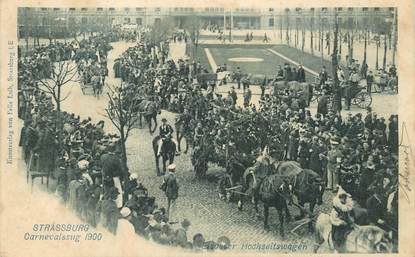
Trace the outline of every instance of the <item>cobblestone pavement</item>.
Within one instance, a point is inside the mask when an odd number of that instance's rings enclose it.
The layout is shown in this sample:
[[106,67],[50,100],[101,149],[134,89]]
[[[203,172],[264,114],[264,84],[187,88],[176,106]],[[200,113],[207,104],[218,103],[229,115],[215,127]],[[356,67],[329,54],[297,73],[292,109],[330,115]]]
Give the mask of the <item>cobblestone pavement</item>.
[[[172,221],[180,221],[185,218],[191,221],[189,236],[199,232],[209,240],[215,240],[219,237],[224,235],[230,238],[236,250],[240,250],[243,244],[284,242],[291,243],[303,241],[307,246],[305,252],[312,252],[312,236],[303,228],[298,231],[301,236],[295,236],[287,232],[295,226],[291,224],[286,225],[287,237],[283,241],[277,232],[278,226],[278,217],[276,212],[273,208],[270,213],[270,219],[271,231],[267,232],[263,230],[263,221],[256,218],[251,204],[246,205],[243,211],[238,211],[235,203],[228,203],[219,199],[216,188],[216,183],[209,181],[199,181],[195,179],[190,160],[190,154],[183,154],[176,159],[178,181],[180,186],[179,197],[172,215]],[[155,196],[158,206],[167,206],[166,199],[163,192],[159,188],[162,182],[162,178],[156,176],[155,161],[151,143],[152,137],[149,133],[148,128],[138,129],[133,130],[127,142],[128,164],[131,172],[138,174],[139,180],[148,188],[150,195]],[[98,100],[91,95],[83,95],[79,86],[74,84],[65,90],[71,90],[71,95],[62,105],[63,110],[79,114],[82,118],[91,117],[94,122],[105,120],[105,127],[108,132],[115,133],[114,127],[104,115],[107,100],[105,96]],[[123,42],[113,43],[114,48],[109,54],[108,62],[110,73],[107,80],[108,84],[120,83],[119,79],[114,79],[112,70],[113,60],[117,57],[131,45]],[[325,193],[324,198],[324,204],[316,208],[316,212],[330,212],[332,193]],[[174,114],[163,110],[158,119],[160,125],[161,116],[167,118],[171,125],[174,120]],[[208,174],[218,174],[224,171],[218,167],[210,166]],[[293,215],[298,214],[298,209],[290,208]]]

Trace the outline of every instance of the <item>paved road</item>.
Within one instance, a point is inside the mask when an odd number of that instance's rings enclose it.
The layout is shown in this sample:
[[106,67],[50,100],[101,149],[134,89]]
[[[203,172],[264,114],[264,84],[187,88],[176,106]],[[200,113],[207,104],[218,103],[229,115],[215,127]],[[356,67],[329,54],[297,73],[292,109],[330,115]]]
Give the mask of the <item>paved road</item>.
[[[175,159],[180,187],[179,197],[172,220],[180,220],[187,217],[191,222],[190,235],[200,232],[208,239],[215,240],[220,236],[225,235],[231,239],[232,243],[236,245],[235,250],[240,250],[243,244],[282,242],[282,238],[276,233],[278,227],[277,214],[273,209],[270,214],[271,232],[263,231],[262,221],[255,218],[252,206],[248,205],[243,212],[238,211],[234,203],[228,203],[219,199],[216,192],[216,184],[209,181],[199,181],[194,178],[189,154],[183,154]],[[154,157],[151,144],[152,137],[146,129],[134,129],[127,141],[128,163],[131,172],[138,174],[140,180],[149,190],[150,195],[156,196],[158,206],[166,206],[166,199],[159,187],[163,179],[156,176]],[[91,117],[94,122],[104,119],[107,132],[115,133],[114,128],[103,114],[108,100],[103,96],[99,101],[90,95],[83,95],[78,84],[73,84],[65,90],[71,90],[71,95],[62,105],[63,110],[79,114],[82,118]],[[120,83],[119,79],[114,79],[112,71],[113,60],[117,57],[131,45],[123,42],[112,43],[114,48],[109,54],[109,59],[108,63],[110,72],[107,81],[110,85]],[[304,241],[307,246],[306,252],[312,252],[312,237],[302,230],[303,237],[299,238],[289,234],[284,242],[293,243],[300,240]],[[158,118],[159,124],[161,117],[166,117],[172,125],[175,115],[164,110]],[[331,204],[325,204],[317,208],[317,211],[329,212]],[[215,174],[221,172],[219,167],[209,167],[209,174]],[[329,203],[332,196],[331,194],[325,194],[325,202]],[[291,208],[292,214],[297,214],[297,210]],[[181,48],[178,46],[172,46],[172,48]],[[288,225],[290,229],[294,225]],[[173,57],[178,58],[178,54]]]

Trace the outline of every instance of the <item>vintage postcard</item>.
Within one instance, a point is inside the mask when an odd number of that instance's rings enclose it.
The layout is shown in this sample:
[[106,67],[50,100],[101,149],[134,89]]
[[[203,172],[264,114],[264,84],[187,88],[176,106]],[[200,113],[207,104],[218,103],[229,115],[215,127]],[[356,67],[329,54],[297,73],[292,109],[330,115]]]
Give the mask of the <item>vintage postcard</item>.
[[414,256],[415,148],[414,1],[240,1],[234,0],[196,1],[70,1],[2,0],[0,4],[0,77],[1,81],[0,98],[0,257],[47,256],[194,256],[199,254],[221,256],[310,255],[337,254]]

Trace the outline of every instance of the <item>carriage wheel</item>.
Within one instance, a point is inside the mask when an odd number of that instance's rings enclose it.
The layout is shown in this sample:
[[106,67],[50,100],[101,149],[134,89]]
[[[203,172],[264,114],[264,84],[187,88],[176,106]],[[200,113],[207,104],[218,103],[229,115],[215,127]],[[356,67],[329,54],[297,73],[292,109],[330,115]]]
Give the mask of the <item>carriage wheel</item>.
[[370,94],[367,92],[361,92],[357,94],[355,98],[358,99],[359,99],[357,103],[357,104],[359,107],[364,109],[370,106],[372,102],[372,98]]

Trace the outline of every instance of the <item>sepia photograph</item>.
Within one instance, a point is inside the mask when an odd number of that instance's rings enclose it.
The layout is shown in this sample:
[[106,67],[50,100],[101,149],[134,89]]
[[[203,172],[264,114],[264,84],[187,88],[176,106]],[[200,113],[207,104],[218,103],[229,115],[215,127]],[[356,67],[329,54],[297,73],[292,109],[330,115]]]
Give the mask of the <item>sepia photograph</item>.
[[20,207],[36,211],[36,205],[60,210],[59,215],[44,211],[41,219],[26,220],[21,224],[27,232],[19,235],[28,244],[48,243],[52,241],[97,241],[108,238],[137,239],[189,253],[311,254],[316,253],[399,253],[399,205],[411,189],[401,189],[399,166],[401,127],[398,117],[399,97],[401,93],[399,51],[398,22],[400,13],[396,7],[350,6],[328,7],[314,6],[311,1],[308,6],[276,5],[249,7],[208,4],[202,7],[196,5],[151,7],[138,4],[134,7],[17,6],[16,77],[16,124],[14,136],[18,142],[13,160],[18,168],[12,174],[20,190],[20,198],[32,199]]

